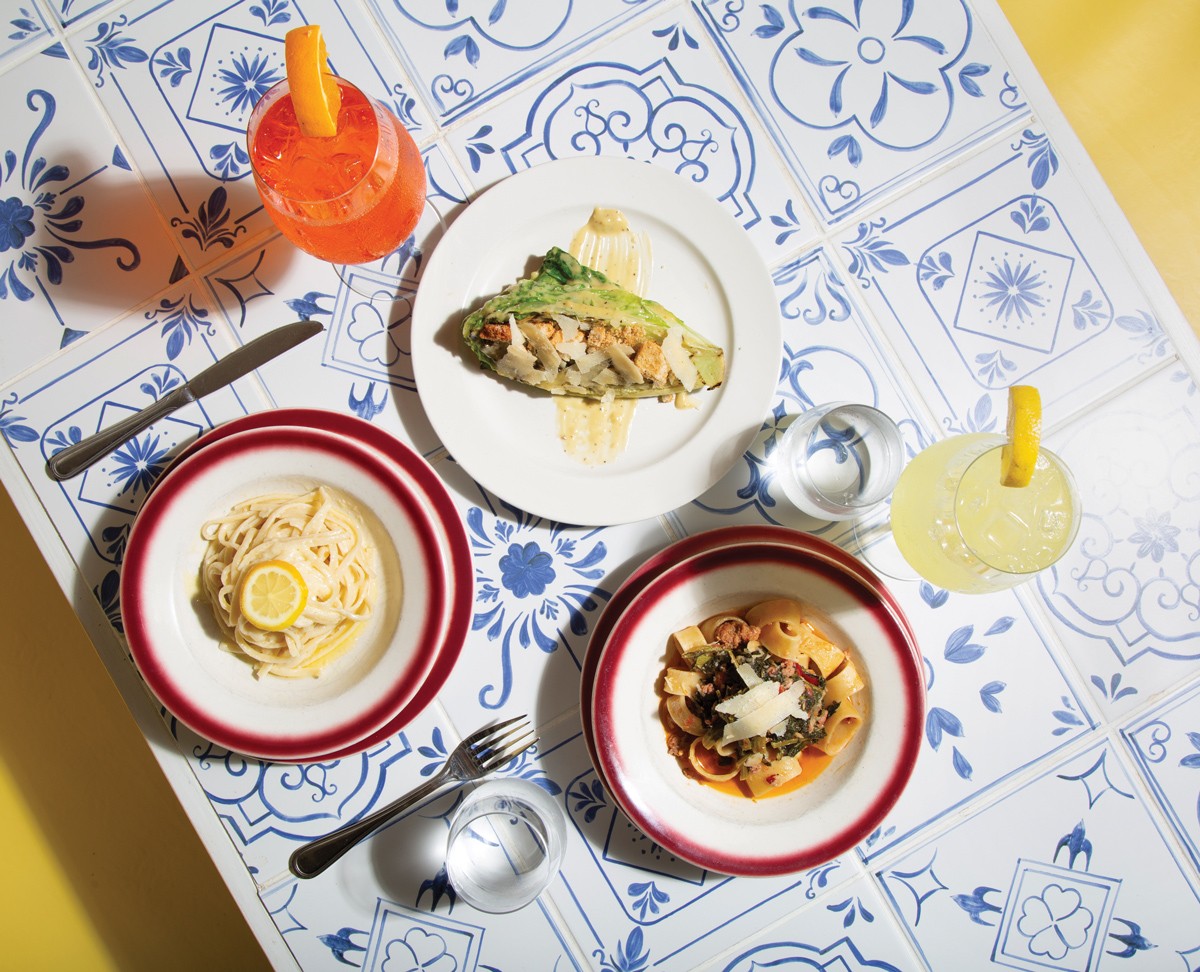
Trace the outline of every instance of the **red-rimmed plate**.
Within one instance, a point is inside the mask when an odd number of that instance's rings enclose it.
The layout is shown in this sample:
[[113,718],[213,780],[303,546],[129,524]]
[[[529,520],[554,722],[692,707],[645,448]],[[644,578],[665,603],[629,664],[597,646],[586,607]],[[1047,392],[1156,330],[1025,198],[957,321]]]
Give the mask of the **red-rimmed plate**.
[[[819,548],[744,542],[703,551],[656,574],[629,602],[608,633],[596,666],[590,718],[598,769],[620,807],[643,832],[670,852],[705,869],[732,875],[763,876],[796,872],[835,858],[865,839],[891,809],[907,784],[920,748],[924,706],[922,671],[911,632],[872,586]],[[667,751],[657,689],[670,633],[716,612],[786,595],[813,608],[831,639],[848,648],[865,678],[863,728],[820,776],[804,787],[756,802],[690,780]]]
[[617,619],[651,580],[673,565],[704,551],[744,543],[778,544],[816,553],[832,562],[867,585],[893,613],[897,622],[908,632],[908,639],[920,664],[920,654],[915,634],[898,601],[877,575],[861,562],[839,547],[816,536],[782,527],[762,525],[741,525],[717,528],[687,537],[669,546],[642,563],[614,593],[595,625],[581,665],[581,708],[585,743],[594,764],[599,769],[594,737],[590,717],[596,670],[602,649]]
[[[122,573],[122,618],[132,654],[149,688],[175,717],[201,735],[226,748],[262,759],[302,762],[348,754],[364,747],[414,703],[445,653],[457,656],[465,632],[454,620],[471,594],[452,565],[457,518],[432,470],[415,454],[403,463],[335,433],[308,428],[268,426],[224,435],[194,450],[170,470],[144,504],[131,533]],[[363,515],[380,555],[381,591],[375,613],[353,650],[315,679],[255,678],[244,659],[223,650],[198,580],[204,545],[199,526],[242,499],[279,488],[299,492],[322,482],[348,495]]]
[[175,460],[176,464],[203,448],[230,435],[253,429],[291,427],[328,431],[378,451],[407,470],[420,483],[433,509],[448,546],[451,576],[458,579],[453,591],[455,600],[451,622],[430,671],[416,694],[391,721],[358,743],[327,753],[313,754],[307,762],[328,762],[351,755],[378,744],[399,732],[431,702],[447,681],[464,643],[472,610],[473,586],[463,580],[474,575],[467,535],[459,514],[440,479],[422,458],[387,432],[357,417],[321,409],[305,408],[285,408],[241,416],[212,429],[184,449]]

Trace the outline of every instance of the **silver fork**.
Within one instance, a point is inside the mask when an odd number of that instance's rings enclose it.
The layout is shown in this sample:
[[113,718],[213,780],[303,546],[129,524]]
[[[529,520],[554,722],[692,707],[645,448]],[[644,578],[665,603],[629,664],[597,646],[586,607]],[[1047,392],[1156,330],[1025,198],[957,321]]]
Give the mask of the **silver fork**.
[[429,795],[445,783],[452,781],[466,782],[479,779],[522,753],[538,741],[532,732],[526,716],[519,716],[494,725],[485,727],[464,738],[452,752],[438,773],[412,791],[363,818],[298,848],[290,857],[289,869],[296,877],[305,879],[317,876],[385,822]]

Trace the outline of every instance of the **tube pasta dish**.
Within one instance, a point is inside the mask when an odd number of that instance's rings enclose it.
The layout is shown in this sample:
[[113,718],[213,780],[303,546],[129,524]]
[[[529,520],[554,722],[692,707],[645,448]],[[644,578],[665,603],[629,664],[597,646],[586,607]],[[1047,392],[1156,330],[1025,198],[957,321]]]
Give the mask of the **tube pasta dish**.
[[754,798],[766,796],[793,780],[799,785],[809,756],[831,757],[845,749],[864,719],[855,695],[864,688],[863,680],[847,653],[824,638],[806,617],[802,605],[788,598],[760,602],[739,613],[717,615],[671,634],[671,655],[661,681],[669,752],[680,760],[686,771],[706,782],[736,784],[739,791]]
[[[306,494],[265,494],[237,504],[224,516],[204,523],[200,535],[209,542],[201,565],[201,583],[227,642],[226,648],[252,659],[256,676],[314,677],[349,648],[371,614],[374,595],[375,554],[362,533],[362,524],[337,493],[320,485]],[[303,606],[296,618],[281,630],[263,630],[245,617],[240,600],[244,583],[255,566],[281,561],[299,574]]]

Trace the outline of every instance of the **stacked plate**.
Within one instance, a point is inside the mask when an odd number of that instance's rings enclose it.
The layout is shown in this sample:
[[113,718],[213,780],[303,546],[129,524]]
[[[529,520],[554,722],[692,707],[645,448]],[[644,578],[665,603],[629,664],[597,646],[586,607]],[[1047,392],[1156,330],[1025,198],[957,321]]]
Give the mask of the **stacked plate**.
[[[211,431],[187,449],[158,481],[134,523],[122,568],[121,601],[124,628],[132,656],[150,690],[175,718],[212,742],[243,755],[283,762],[329,761],[357,753],[398,732],[432,700],[448,677],[465,640],[472,596],[470,551],[461,518],[437,475],[419,455],[370,423],[334,412],[287,408],[240,418]],[[225,648],[199,575],[206,544],[200,528],[241,501],[272,492],[306,493],[321,484],[344,495],[368,518],[379,565],[375,608],[353,647],[315,678],[257,677],[246,658]]]
[[[895,803],[908,782],[920,748],[924,716],[923,667],[913,631],[895,598],[869,569],[841,549],[813,536],[780,528],[739,526],[719,529],[682,540],[647,561],[618,589],[598,622],[583,663],[581,699],[586,741],[598,774],[622,810],[648,836],[672,854],[705,869],[732,875],[767,876],[804,870],[841,855],[872,834]],[[812,783],[755,801],[706,785],[686,775],[668,750],[660,709],[659,687],[671,633],[719,612],[730,611],[773,598],[794,598],[818,615],[821,629],[853,658],[866,684],[858,705],[865,713],[861,730]]]

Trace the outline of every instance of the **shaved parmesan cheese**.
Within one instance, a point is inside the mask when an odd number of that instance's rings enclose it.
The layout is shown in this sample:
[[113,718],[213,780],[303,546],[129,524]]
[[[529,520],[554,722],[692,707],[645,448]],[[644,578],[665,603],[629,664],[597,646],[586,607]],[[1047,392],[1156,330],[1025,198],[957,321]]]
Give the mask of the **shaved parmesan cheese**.
[[677,326],[673,326],[668,329],[667,334],[662,343],[662,350],[669,366],[686,391],[694,390],[699,379],[699,374],[688,353],[683,346],[683,330]]
[[558,353],[563,357],[569,360],[578,361],[587,357],[587,351],[586,344],[582,341],[564,339],[557,347]]
[[524,347],[525,345],[523,334],[518,326],[514,315],[510,314],[508,318],[508,324],[510,335],[510,344],[519,347]]
[[[747,714],[726,725],[722,737],[723,742],[733,742],[758,736],[765,736],[772,727],[797,712],[802,713],[799,718],[807,718],[807,713],[799,707],[798,701],[804,691],[805,683],[797,682],[788,689],[776,695]],[[776,683],[763,683],[774,687]]]
[[626,384],[637,384],[642,382],[643,378],[641,372],[626,352],[619,345],[612,345],[606,349],[614,370]]
[[596,351],[592,352],[588,352],[576,361],[581,373],[586,377],[607,367],[609,359],[607,354],[602,351]]
[[508,346],[505,356],[496,363],[496,369],[498,374],[521,381],[533,381],[537,375],[537,360],[532,353],[523,345],[513,343]]
[[758,676],[754,669],[749,663],[744,662],[736,666],[736,670],[745,685],[748,689],[753,688],[763,682],[762,678]]
[[523,322],[518,326],[549,377],[557,374],[562,365],[562,360],[551,342],[541,329],[531,322]]
[[554,314],[553,319],[561,329],[564,342],[572,342],[577,339],[580,331],[579,322],[572,318],[559,314]]
[[730,697],[717,704],[714,708],[718,712],[735,720],[740,719],[754,711],[779,694],[779,684],[775,682],[761,682],[744,692]]

